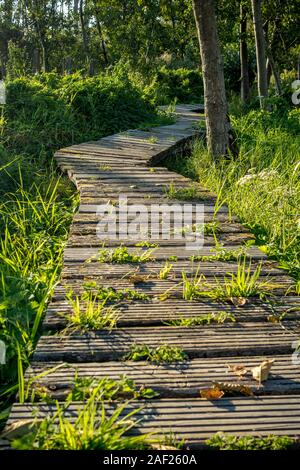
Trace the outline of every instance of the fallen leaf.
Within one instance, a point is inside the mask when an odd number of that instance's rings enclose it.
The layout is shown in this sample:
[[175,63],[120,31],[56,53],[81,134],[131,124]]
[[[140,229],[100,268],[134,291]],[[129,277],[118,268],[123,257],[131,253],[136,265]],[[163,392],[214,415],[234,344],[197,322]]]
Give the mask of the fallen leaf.
[[214,400],[222,398],[224,395],[224,391],[220,390],[216,388],[212,388],[208,389],[204,389],[200,391],[201,398],[203,398],[209,400]]
[[223,392],[224,394],[229,395],[234,395],[252,396],[254,395],[252,389],[248,386],[240,384],[232,383],[214,382],[214,387],[218,390]]
[[232,302],[235,307],[241,307],[245,305],[247,301],[247,299],[242,297],[230,297],[230,301]]
[[228,372],[231,372],[235,374],[239,377],[241,378],[247,374],[248,373],[248,369],[243,365],[231,365],[227,364]]
[[253,377],[256,380],[260,383],[267,380],[271,369],[273,364],[275,360],[273,359],[269,359],[271,360],[266,360],[261,363],[260,365],[255,367],[251,369]]

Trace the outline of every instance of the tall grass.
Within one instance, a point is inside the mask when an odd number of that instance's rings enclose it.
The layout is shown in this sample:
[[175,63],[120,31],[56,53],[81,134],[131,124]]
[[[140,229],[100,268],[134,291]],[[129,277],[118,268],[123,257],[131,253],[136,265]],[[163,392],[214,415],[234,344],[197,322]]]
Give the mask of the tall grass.
[[1,232],[0,245],[0,339],[6,343],[6,364],[0,368],[1,385],[0,390],[0,407],[5,408],[9,403],[10,397],[19,389],[19,398],[22,402],[23,378],[23,371],[27,364],[36,344],[45,307],[49,299],[60,272],[63,250],[73,213],[76,206],[76,197],[72,188],[63,178],[59,177],[54,171],[48,172],[34,182],[29,188],[25,189],[20,180],[16,185],[17,189],[14,193],[6,194],[4,202],[0,203]]
[[237,136],[237,143],[239,147],[239,155],[237,159],[229,158],[215,162],[208,153],[203,142],[197,142],[191,157],[186,159],[183,163],[179,161],[169,165],[181,172],[188,175],[215,192],[219,200],[228,204],[232,212],[236,214],[256,235],[257,242],[266,253],[279,261],[281,266],[287,270],[298,279],[300,278],[300,255],[299,251],[300,231],[300,217],[299,213],[300,201],[300,109],[289,110],[287,106],[271,113],[263,111],[251,111],[244,115],[232,115],[231,120]]

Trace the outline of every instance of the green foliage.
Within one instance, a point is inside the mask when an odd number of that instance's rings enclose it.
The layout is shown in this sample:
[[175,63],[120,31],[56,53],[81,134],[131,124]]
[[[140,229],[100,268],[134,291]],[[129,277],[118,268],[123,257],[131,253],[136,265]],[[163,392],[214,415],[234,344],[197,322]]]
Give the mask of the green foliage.
[[64,246],[76,204],[76,199],[69,185],[63,179],[59,179],[55,173],[49,171],[46,178],[42,172],[27,190],[22,183],[17,185],[17,192],[7,194],[7,199],[0,204],[0,228],[2,236],[0,240],[0,339],[5,342],[7,349],[7,360],[5,365],[0,368],[1,385],[0,392],[0,406],[4,408],[10,396],[15,393],[19,385],[19,396],[23,397],[23,367],[22,363],[26,366],[33,351],[40,332],[40,327],[45,307],[50,297],[60,271]]
[[141,263],[146,262],[153,261],[153,257],[151,257],[154,250],[148,249],[140,252],[136,252],[130,253],[127,247],[122,245],[112,250],[101,248],[98,252],[97,261],[104,263],[114,263],[118,264],[131,263]]
[[73,422],[67,417],[70,402],[67,402],[63,405],[56,403],[56,408],[53,414],[48,416],[40,422],[33,422],[31,429],[25,436],[13,442],[12,447],[19,450],[108,450],[141,449],[146,448],[149,444],[149,435],[143,435],[135,437],[126,435],[136,424],[134,417],[141,409],[127,410],[128,404],[126,403],[116,406],[112,413],[108,413],[103,403],[99,404],[97,400],[97,389],[95,389],[79,411]]
[[167,105],[172,102],[185,103],[199,103],[203,102],[203,83],[201,74],[199,70],[192,70],[184,68],[171,69],[166,67],[162,67],[157,72],[149,85],[144,88],[144,92],[145,96],[150,98],[154,103]]
[[51,150],[82,141],[101,138],[105,135],[112,134],[129,128],[136,127],[145,121],[159,124],[158,115],[153,107],[142,95],[142,90],[133,84],[126,73],[122,71],[119,75],[115,73],[108,73],[87,78],[77,74],[62,76],[52,73],[42,75],[31,78],[20,78],[7,83],[7,104],[4,111],[6,123],[3,129],[3,137],[6,141],[7,146],[17,151],[33,154],[39,146],[46,154]]
[[187,354],[179,348],[173,346],[167,345],[161,345],[156,348],[152,348],[146,345],[140,344],[136,344],[132,346],[131,350],[124,358],[124,360],[139,361],[147,361],[155,363],[168,363],[179,362],[187,360],[188,358]]
[[220,324],[227,322],[236,322],[235,314],[222,311],[220,312],[210,313],[196,317],[184,317],[166,322],[165,323],[166,325],[175,326],[187,327],[187,328],[199,325],[209,325],[213,323]]
[[244,436],[240,437],[227,435],[220,432],[215,435],[211,438],[206,441],[206,445],[216,450],[286,450],[296,444],[296,440],[287,436],[277,436],[273,435],[256,437],[258,436]]
[[83,286],[85,293],[82,294],[82,300],[85,300],[92,293],[93,298],[107,302],[117,302],[122,300],[135,301],[133,300],[147,301],[151,299],[148,295],[133,289],[128,288],[124,289],[117,290],[112,287],[105,287],[97,285],[96,281],[92,281],[88,282],[84,282]]
[[[221,159],[217,162],[212,160],[201,143],[197,144],[193,156],[185,162],[185,166],[176,167],[182,172],[198,179],[210,189],[218,194],[219,199],[227,203],[232,211],[255,233],[257,242],[266,253],[279,261],[281,267],[286,269],[298,279],[300,271],[299,244],[300,239],[299,222],[300,189],[299,176],[300,167],[299,163],[300,143],[299,133],[300,123],[300,109],[291,109],[285,103],[285,107],[271,113],[264,111],[251,111],[245,115],[233,116],[232,120],[237,136],[237,140],[240,150],[239,157],[235,159]],[[219,257],[224,260],[223,256]]]
[[119,315],[118,311],[115,308],[106,306],[106,300],[99,303],[91,291],[83,297],[76,295],[71,291],[67,294],[68,301],[71,306],[71,312],[69,313],[61,314],[67,322],[66,330],[74,332],[78,331],[87,332],[90,330],[97,330],[106,329],[111,330],[116,326]]
[[121,399],[147,399],[154,398],[158,394],[151,389],[143,386],[137,387],[134,381],[123,375],[118,381],[107,377],[105,377],[99,380],[92,377],[81,378],[76,375],[72,389],[67,399],[71,401],[84,401],[88,399],[93,395],[96,401],[112,401]]

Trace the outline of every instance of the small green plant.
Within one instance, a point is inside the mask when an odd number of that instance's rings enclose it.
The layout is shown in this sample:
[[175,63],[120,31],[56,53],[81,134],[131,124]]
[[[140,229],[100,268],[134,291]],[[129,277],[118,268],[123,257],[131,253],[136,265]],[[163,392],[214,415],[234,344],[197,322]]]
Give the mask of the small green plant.
[[186,273],[182,271],[183,299],[189,301],[202,296],[207,296],[207,291],[202,289],[206,286],[206,281],[205,277],[202,273],[198,273],[200,268],[198,268],[195,274],[190,278],[188,278]]
[[178,257],[174,255],[173,256],[169,256],[167,259],[167,261],[171,261],[170,262],[172,261],[174,262],[178,261]]
[[211,313],[203,315],[196,317],[184,317],[168,321],[163,323],[169,326],[187,327],[191,327],[199,325],[208,325],[212,323],[222,324],[226,322],[236,322],[235,314],[222,311],[222,312]]
[[159,272],[158,274],[158,278],[161,280],[167,279],[168,278],[171,271],[173,267],[173,266],[170,262],[166,261],[164,266],[163,267]]
[[72,421],[67,416],[70,405],[70,401],[62,405],[56,402],[56,408],[53,414],[49,415],[41,421],[34,419],[31,428],[28,433],[21,438],[13,441],[12,447],[19,450],[103,450],[146,449],[151,443],[151,435],[128,436],[127,434],[138,423],[134,417],[141,411],[141,407],[127,412],[128,403],[117,405],[113,411],[108,413],[104,404],[98,403],[97,396],[98,391],[94,390]]
[[142,344],[136,344],[131,347],[131,351],[126,355],[125,354],[124,360],[129,361],[147,361],[155,363],[168,363],[179,362],[184,361],[188,359],[188,355],[180,348],[168,345],[161,345],[156,348],[152,348],[146,345]]
[[128,248],[124,246],[120,246],[112,250],[101,248],[98,252],[97,261],[104,263],[115,263],[119,264],[128,263],[141,263],[146,262],[153,261],[153,257],[151,256],[154,250],[149,249],[141,252],[142,253],[133,252],[135,253],[129,253]]
[[106,302],[116,302],[124,300],[132,301],[137,300],[144,301],[148,301],[152,298],[146,294],[133,289],[128,288],[124,289],[118,290],[112,287],[106,287],[97,285],[97,281],[90,281],[83,284],[84,292],[82,296],[83,301],[91,295],[98,300],[102,300]]
[[159,246],[157,243],[153,243],[146,241],[140,241],[142,242],[138,242],[134,245],[137,247],[156,248]]
[[251,266],[251,262],[246,266],[246,258],[239,260],[236,273],[229,273],[224,277],[224,281],[222,283],[217,280],[217,287],[213,291],[213,296],[218,299],[243,298],[247,298],[266,294],[267,292],[268,281],[261,282],[259,279],[261,271],[261,264],[258,265],[252,273]]
[[174,184],[175,183],[170,183],[168,187],[166,187],[165,192],[166,197],[170,199],[185,200],[194,200],[196,199],[201,200],[205,200],[209,199],[200,189],[197,183],[194,183],[185,188],[176,188]]
[[141,387],[137,387],[134,381],[122,375],[118,381],[107,377],[100,379],[96,379],[93,377],[86,377],[82,378],[75,374],[74,383],[71,391],[67,399],[71,401],[86,401],[89,397],[93,395],[96,401],[113,401],[121,398],[130,399],[148,399],[153,398],[158,395],[153,389],[142,386]]
[[119,315],[118,311],[113,307],[106,307],[106,300],[99,303],[98,301],[91,292],[87,293],[82,299],[82,296],[74,295],[71,290],[66,296],[71,306],[72,310],[70,313],[62,314],[61,315],[67,322],[66,330],[86,332],[90,330],[97,330],[106,329],[111,330],[116,326]]
[[221,450],[286,450],[295,444],[296,440],[287,436],[277,436],[273,435],[265,436],[243,436],[239,437],[225,434],[221,432],[215,435],[206,441],[206,445],[214,449]]
[[213,251],[217,251],[216,252],[215,254],[207,255],[194,255],[190,257],[191,262],[192,261],[204,261],[202,262],[209,261],[207,262],[214,261],[237,261],[241,256],[245,255],[246,249],[248,247],[239,247],[238,249],[234,250],[227,250],[226,248],[222,248],[217,246]]

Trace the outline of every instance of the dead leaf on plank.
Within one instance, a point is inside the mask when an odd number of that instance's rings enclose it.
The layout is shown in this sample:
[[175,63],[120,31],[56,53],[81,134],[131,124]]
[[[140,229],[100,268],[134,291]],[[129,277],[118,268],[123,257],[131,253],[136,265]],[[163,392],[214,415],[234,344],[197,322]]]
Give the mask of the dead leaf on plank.
[[215,388],[223,392],[227,395],[232,395],[234,396],[238,395],[249,396],[254,396],[252,389],[248,386],[240,384],[231,383],[215,382],[214,385]]
[[231,372],[238,376],[239,378],[243,378],[248,372],[248,369],[243,365],[233,365],[227,364],[228,371],[226,372]]
[[256,380],[261,384],[262,382],[267,380],[273,364],[276,361],[273,359],[269,359],[271,360],[266,360],[261,363],[260,365],[255,367],[251,369],[253,377]]
[[224,391],[220,390],[216,388],[212,388],[208,389],[204,389],[200,391],[201,398],[203,398],[209,400],[214,400],[222,398],[224,395]]
[[235,307],[240,307],[244,306],[247,302],[247,299],[242,297],[230,297],[230,301],[232,302]]

